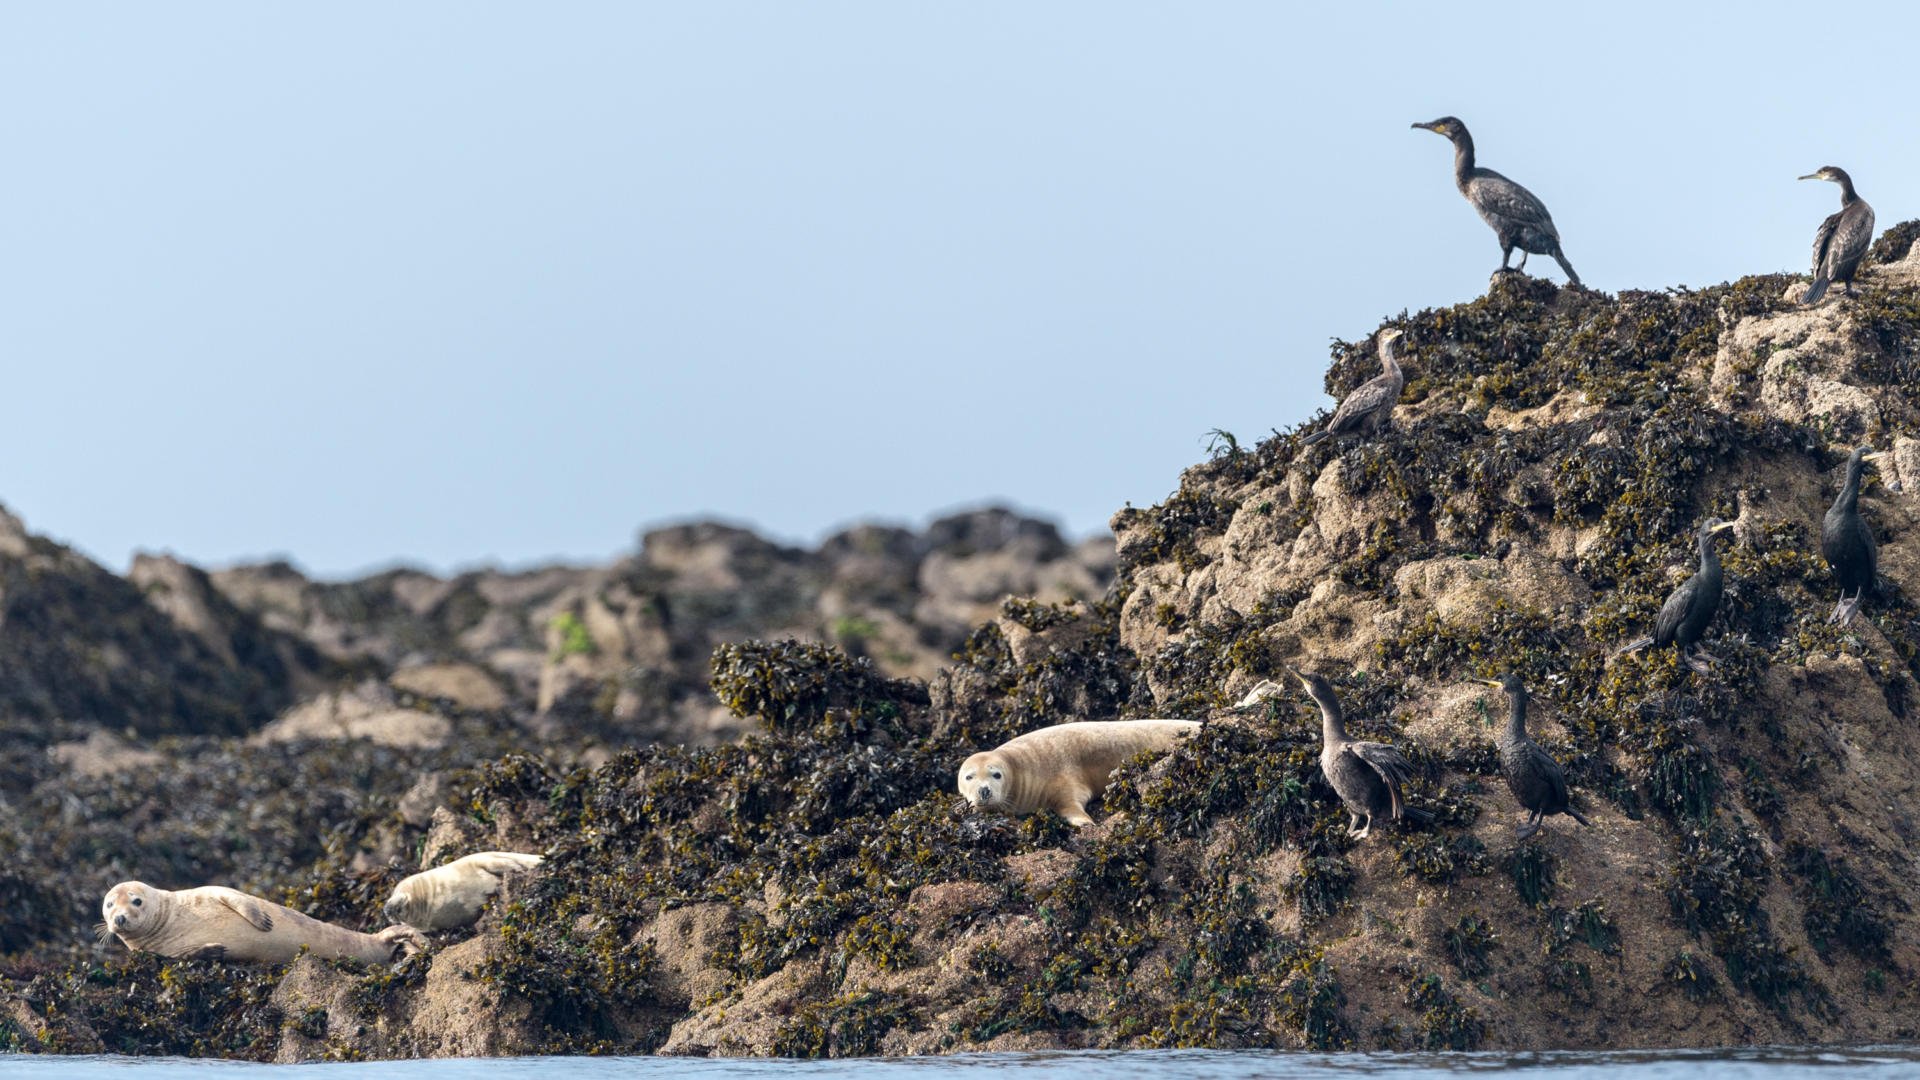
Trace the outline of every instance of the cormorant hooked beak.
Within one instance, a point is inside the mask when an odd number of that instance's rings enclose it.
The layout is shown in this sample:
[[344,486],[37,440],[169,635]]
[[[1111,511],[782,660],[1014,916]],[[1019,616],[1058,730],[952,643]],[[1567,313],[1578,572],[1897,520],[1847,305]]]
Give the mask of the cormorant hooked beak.
[[1477,683],[1497,688],[1504,689],[1504,683],[1497,680],[1478,678],[1472,678],[1471,681]]
[[1300,671],[1290,666],[1283,666],[1283,670],[1298,680],[1305,690],[1306,689],[1310,694],[1312,690],[1312,684],[1308,678]]
[[1714,525],[1708,530],[1708,534],[1711,535],[1724,531],[1729,531],[1735,528],[1735,522],[1723,521]]
[[1878,463],[1880,461],[1890,456],[1890,452],[1886,451],[1879,451],[1866,454],[1861,457],[1863,461]]
[[1832,178],[1826,174],[1824,170],[1814,173],[1798,177],[1799,180],[1827,180]]

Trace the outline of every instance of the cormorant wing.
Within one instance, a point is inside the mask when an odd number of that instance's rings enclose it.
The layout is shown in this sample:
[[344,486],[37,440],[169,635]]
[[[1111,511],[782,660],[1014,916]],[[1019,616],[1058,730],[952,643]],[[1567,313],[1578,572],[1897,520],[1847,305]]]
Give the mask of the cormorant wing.
[[1870,243],[1874,224],[1873,211],[1861,200],[1841,213],[1828,248],[1828,267],[1830,274],[1836,278],[1846,276],[1846,271],[1857,265]]
[[1528,746],[1529,757],[1534,769],[1549,785],[1553,798],[1558,805],[1565,806],[1568,801],[1568,791],[1564,771],[1558,762],[1539,745],[1529,741]]
[[1331,422],[1331,426],[1343,427],[1354,420],[1393,402],[1401,388],[1391,376],[1382,374],[1370,380],[1353,391],[1338,407]]
[[1831,242],[1845,212],[1844,209],[1829,216],[1824,220],[1816,233],[1813,245],[1812,273],[1817,276],[1821,274],[1824,266],[1829,266],[1828,253]]
[[1373,742],[1354,742],[1347,745],[1348,751],[1380,775],[1390,792],[1393,817],[1398,818],[1401,812],[1402,802],[1401,787],[1410,777],[1411,765],[1399,750],[1388,744]]
[[1697,573],[1673,591],[1662,607],[1655,621],[1654,642],[1659,645],[1671,644],[1678,628],[1692,606],[1700,587]]
[[1559,240],[1559,235],[1547,209],[1539,199],[1521,185],[1492,170],[1480,168],[1470,183],[1473,190],[1472,199],[1483,211],[1507,219],[1512,225],[1532,225]]

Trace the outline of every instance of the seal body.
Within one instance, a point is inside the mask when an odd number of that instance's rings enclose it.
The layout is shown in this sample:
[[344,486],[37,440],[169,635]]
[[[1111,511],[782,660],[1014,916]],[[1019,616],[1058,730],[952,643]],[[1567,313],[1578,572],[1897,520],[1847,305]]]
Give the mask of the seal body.
[[305,949],[322,958],[349,958],[372,964],[392,964],[415,950],[422,944],[417,933],[405,926],[391,926],[375,934],[365,934],[311,918],[293,910],[227,887],[209,886],[169,892],[134,880],[115,885],[103,899],[104,929],[135,951],[153,952],[170,957],[284,964]]
[[1104,789],[1114,769],[1135,755],[1150,751],[1164,752],[1202,726],[1196,721],[1165,719],[1065,723],[1021,734],[993,750],[973,754],[958,768],[958,791],[974,806],[1020,816],[1051,808],[1076,827],[1093,824],[1085,805]]
[[508,852],[482,852],[465,856],[402,880],[386,902],[384,910],[388,918],[421,930],[444,930],[472,924],[477,918],[485,901],[496,892],[506,874],[535,868],[544,860],[536,855]]

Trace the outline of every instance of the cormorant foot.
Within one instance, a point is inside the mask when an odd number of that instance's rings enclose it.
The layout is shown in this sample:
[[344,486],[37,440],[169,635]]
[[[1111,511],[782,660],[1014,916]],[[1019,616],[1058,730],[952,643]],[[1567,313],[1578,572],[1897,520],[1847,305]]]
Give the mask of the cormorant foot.
[[1523,841],[1530,838],[1540,831],[1542,826],[1541,822],[1528,821],[1516,826],[1515,831],[1516,840]]
[[1837,604],[1833,614],[1828,621],[1833,624],[1843,627],[1848,626],[1858,612],[1864,600],[1864,590],[1859,594],[1851,598],[1843,597]]

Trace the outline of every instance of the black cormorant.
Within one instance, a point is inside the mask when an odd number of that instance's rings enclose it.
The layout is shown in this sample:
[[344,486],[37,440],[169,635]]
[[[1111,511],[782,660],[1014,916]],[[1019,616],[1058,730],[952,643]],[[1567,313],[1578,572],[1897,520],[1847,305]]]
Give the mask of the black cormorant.
[[1591,823],[1570,805],[1567,785],[1562,767],[1527,734],[1525,725],[1528,694],[1518,674],[1509,674],[1504,681],[1474,680],[1505,690],[1510,702],[1510,713],[1507,726],[1497,739],[1503,773],[1513,796],[1530,815],[1527,821],[1516,828],[1517,838],[1525,840],[1541,829],[1543,817],[1565,813],[1586,827]]
[[[1431,122],[1412,124],[1413,128],[1429,130],[1451,139],[1455,149],[1455,180],[1460,191],[1497,235],[1504,254],[1500,272],[1523,271],[1528,253],[1553,256],[1573,285],[1580,285],[1580,279],[1564,255],[1559,234],[1544,204],[1525,188],[1497,172],[1476,166],[1473,141],[1465,125],[1455,117],[1445,117]],[[1517,247],[1522,253],[1520,267],[1508,267],[1512,252]]]
[[1847,172],[1835,166],[1825,166],[1814,173],[1798,178],[1828,180],[1841,185],[1841,210],[1826,218],[1817,232],[1813,247],[1813,281],[1802,302],[1808,305],[1821,299],[1831,282],[1842,283],[1848,296],[1856,295],[1852,285],[1855,273],[1868,248],[1874,228],[1874,213],[1870,205],[1858,196]]
[[1710,517],[1699,528],[1697,538],[1700,560],[1700,569],[1669,596],[1656,618],[1654,635],[1636,640],[1621,648],[1616,656],[1652,645],[1659,647],[1675,646],[1680,649],[1683,659],[1692,670],[1707,673],[1706,663],[1718,662],[1709,654],[1696,648],[1720,603],[1723,581],[1720,560],[1714,545],[1715,533],[1732,529],[1734,524]]
[[1328,680],[1289,669],[1320,707],[1323,724],[1323,749],[1319,759],[1322,773],[1350,813],[1348,835],[1358,839],[1368,836],[1376,815],[1391,820],[1408,817],[1418,821],[1432,820],[1430,813],[1403,804],[1402,789],[1410,777],[1410,763],[1395,747],[1382,743],[1350,740],[1346,734],[1341,707]]
[[1877,548],[1872,532],[1858,511],[1857,505],[1864,469],[1886,455],[1862,447],[1853,451],[1847,462],[1844,485],[1824,517],[1822,531],[1822,553],[1831,568],[1840,587],[1840,598],[1828,623],[1848,624],[1857,612],[1867,592],[1875,588],[1877,579]]
[[1386,330],[1381,333],[1377,351],[1383,368],[1382,373],[1358,387],[1343,400],[1324,429],[1307,437],[1302,445],[1312,445],[1331,436],[1357,430],[1369,438],[1390,425],[1392,414],[1404,388],[1405,377],[1397,361],[1397,340],[1403,333],[1398,330]]

